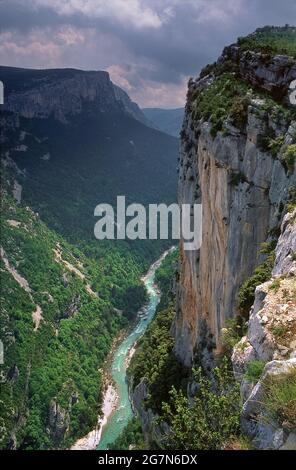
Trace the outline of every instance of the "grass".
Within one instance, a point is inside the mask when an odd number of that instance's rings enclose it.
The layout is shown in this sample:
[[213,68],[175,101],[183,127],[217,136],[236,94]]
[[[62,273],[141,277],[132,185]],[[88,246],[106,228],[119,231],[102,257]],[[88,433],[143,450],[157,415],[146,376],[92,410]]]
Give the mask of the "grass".
[[286,327],[282,325],[275,325],[270,328],[271,333],[277,338],[279,339],[286,335]]
[[277,421],[284,427],[288,429],[296,429],[296,366],[288,373],[284,375],[274,376],[268,376],[264,382],[264,406],[271,418],[275,419]]
[[272,282],[270,286],[270,289],[276,292],[278,291],[281,285],[281,278],[277,277],[279,278],[275,278]]
[[241,48],[245,50],[251,50],[273,55],[276,54],[281,54],[296,58],[296,28],[287,26],[283,27],[276,27],[266,26],[266,27],[257,29],[254,33],[242,38],[238,38],[238,43]]

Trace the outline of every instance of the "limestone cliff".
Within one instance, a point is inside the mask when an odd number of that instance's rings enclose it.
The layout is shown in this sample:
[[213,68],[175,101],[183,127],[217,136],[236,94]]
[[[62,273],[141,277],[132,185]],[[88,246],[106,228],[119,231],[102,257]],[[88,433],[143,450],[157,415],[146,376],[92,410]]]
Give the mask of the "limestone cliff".
[[[294,212],[286,215],[282,223],[281,232],[276,249],[276,257],[271,279],[256,288],[254,305],[251,310],[247,333],[235,347],[232,356],[232,361],[235,374],[240,383],[243,402],[242,419],[242,429],[252,440],[256,447],[267,449],[296,449],[296,437],[293,407],[293,400],[289,405],[289,414],[285,408],[284,399],[280,401],[275,388],[278,380],[281,387],[289,387],[289,375],[293,373],[293,383],[296,369],[296,282],[295,278],[296,270],[296,209]],[[261,363],[262,373],[257,377],[250,373],[251,367]],[[271,382],[273,394],[269,392],[265,382]]]
[[[111,81],[108,72],[102,71],[85,71],[73,69],[30,70],[26,69],[17,69],[18,73],[9,67],[0,67],[0,77],[4,83],[5,95],[4,110],[17,113],[21,116],[28,118],[47,118],[51,116],[60,121],[65,123],[69,118],[79,114],[83,111],[100,113],[113,112],[123,112],[143,123],[147,123],[146,118],[136,103],[132,102],[128,95]],[[11,74],[16,75],[12,81]]]
[[189,81],[189,86],[185,116],[181,136],[181,151],[179,167],[179,203],[203,203],[203,239],[200,251],[184,251],[181,240],[180,278],[177,295],[177,315],[172,329],[176,340],[175,354],[186,365],[191,365],[195,356],[204,366],[209,366],[214,353],[218,352],[221,345],[221,330],[226,320],[237,313],[237,298],[239,288],[265,258],[259,249],[264,241],[274,242],[274,236],[278,231],[283,215],[283,210],[296,179],[293,152],[296,136],[295,109],[287,103],[289,83],[296,78],[296,62],[291,57],[268,55],[261,52],[246,51],[237,44],[225,49],[216,64],[203,70],[198,79]]

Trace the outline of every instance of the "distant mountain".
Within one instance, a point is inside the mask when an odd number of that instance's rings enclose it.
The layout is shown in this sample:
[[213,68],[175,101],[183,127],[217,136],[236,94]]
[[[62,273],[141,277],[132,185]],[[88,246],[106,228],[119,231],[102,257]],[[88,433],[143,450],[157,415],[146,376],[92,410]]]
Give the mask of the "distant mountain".
[[5,87],[5,105],[2,113],[3,127],[2,143],[7,153],[19,169],[18,181],[22,188],[22,196],[53,228],[72,236],[87,236],[93,240],[94,208],[100,202],[115,203],[117,195],[126,195],[128,201],[137,201],[143,203],[173,201],[176,196],[176,169],[178,141],[174,138],[145,125],[146,118],[137,105],[131,101],[126,93],[112,83],[107,72],[88,72],[72,69],[38,70],[16,69],[8,67],[0,67],[0,75]]
[[81,113],[87,104],[94,105],[94,111],[111,113],[112,111],[123,112],[143,123],[147,124],[147,119],[136,103],[132,102],[126,92],[112,83],[108,73],[104,71],[85,71],[74,69],[43,69],[37,70],[0,66],[0,75],[5,87],[5,104],[4,108],[29,118],[36,117],[45,118],[52,115],[58,120],[66,122],[66,115],[70,117]]
[[145,116],[149,122],[151,126],[173,136],[178,137],[181,129],[183,118],[184,112],[184,108],[169,109],[153,108],[144,108],[142,110]]

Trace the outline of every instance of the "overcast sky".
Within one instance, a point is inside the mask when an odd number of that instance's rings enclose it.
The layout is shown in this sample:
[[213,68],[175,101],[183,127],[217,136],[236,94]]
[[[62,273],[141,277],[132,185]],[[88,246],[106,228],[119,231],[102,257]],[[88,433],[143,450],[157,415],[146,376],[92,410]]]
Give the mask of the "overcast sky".
[[203,66],[215,60],[225,45],[235,41],[238,36],[248,34],[258,27],[268,24],[282,25],[296,23],[296,0],[75,0],[0,0],[0,64],[5,65],[40,68],[69,67],[96,70],[108,70],[114,82],[126,90],[129,94],[140,106],[173,107],[183,106],[185,100],[186,84],[189,76],[196,76]]

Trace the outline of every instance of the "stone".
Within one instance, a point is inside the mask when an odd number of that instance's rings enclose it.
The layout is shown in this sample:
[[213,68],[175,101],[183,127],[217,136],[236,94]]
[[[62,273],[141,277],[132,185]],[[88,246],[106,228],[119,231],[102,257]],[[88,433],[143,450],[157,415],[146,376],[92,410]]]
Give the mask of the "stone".
[[296,432],[295,434],[294,432],[289,434],[284,444],[280,448],[280,450],[296,450]]

